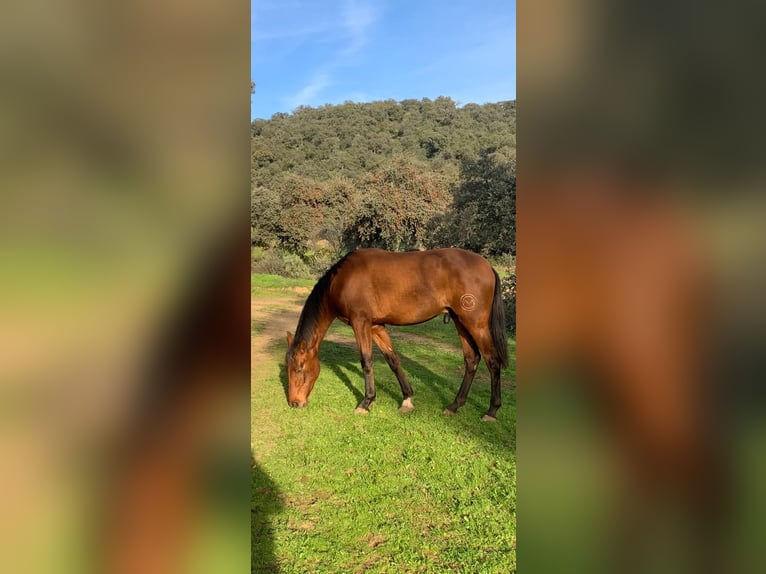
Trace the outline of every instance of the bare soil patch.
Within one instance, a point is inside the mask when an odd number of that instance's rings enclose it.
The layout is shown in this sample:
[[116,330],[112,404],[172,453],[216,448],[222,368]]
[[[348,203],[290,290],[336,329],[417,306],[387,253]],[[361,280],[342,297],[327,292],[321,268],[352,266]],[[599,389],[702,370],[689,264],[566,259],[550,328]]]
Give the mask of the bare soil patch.
[[297,323],[302,304],[302,298],[272,297],[274,298],[263,298],[251,299],[251,325],[258,326],[258,333],[251,337],[251,364],[256,365],[272,359],[271,349],[278,340],[285,340],[287,330],[293,332]]

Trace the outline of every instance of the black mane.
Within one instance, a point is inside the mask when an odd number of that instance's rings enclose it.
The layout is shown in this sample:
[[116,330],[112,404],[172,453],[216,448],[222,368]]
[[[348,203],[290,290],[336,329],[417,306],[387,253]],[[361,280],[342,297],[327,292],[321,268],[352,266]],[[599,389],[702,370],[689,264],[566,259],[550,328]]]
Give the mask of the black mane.
[[321,277],[313,288],[305,303],[300,316],[291,350],[295,348],[302,340],[308,343],[315,328],[323,308],[325,299],[325,295],[335,275],[348,256],[347,254],[329,268]]

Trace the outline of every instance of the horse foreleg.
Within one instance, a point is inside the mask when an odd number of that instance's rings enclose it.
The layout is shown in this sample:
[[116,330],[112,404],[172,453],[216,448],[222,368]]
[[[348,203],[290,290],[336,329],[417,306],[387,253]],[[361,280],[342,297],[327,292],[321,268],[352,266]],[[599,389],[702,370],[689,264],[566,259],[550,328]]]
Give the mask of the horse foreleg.
[[405,413],[413,410],[414,406],[412,402],[413,391],[410,384],[407,379],[405,374],[401,368],[399,357],[394,350],[392,342],[387,331],[383,325],[376,325],[372,327],[372,338],[383,354],[389,366],[396,376],[400,386],[403,396],[403,400],[399,412]]
[[350,322],[352,327],[360,353],[361,363],[365,384],[365,395],[363,399],[355,410],[356,414],[365,414],[369,413],[370,407],[376,397],[373,370],[373,364],[371,326],[370,322],[366,320],[358,320]]
[[457,317],[455,317],[454,322],[458,332],[464,356],[465,371],[461,385],[454,401],[442,412],[446,415],[451,415],[455,414],[457,410],[465,404],[468,394],[476,373],[481,357],[475,341]]

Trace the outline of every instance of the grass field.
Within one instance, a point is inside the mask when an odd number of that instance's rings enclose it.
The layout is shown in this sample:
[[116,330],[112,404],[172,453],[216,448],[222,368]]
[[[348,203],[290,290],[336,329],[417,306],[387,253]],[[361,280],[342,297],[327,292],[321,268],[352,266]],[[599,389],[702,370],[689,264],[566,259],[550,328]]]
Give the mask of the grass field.
[[512,366],[503,372],[503,405],[494,424],[479,421],[489,405],[489,375],[482,363],[466,404],[454,417],[444,417],[442,410],[455,396],[464,368],[455,326],[443,324],[440,318],[419,326],[388,329],[414,390],[415,412],[401,415],[397,410],[402,396],[397,382],[377,349],[375,357],[376,401],[369,416],[352,413],[363,394],[363,380],[351,329],[336,321],[320,349],[321,372],[306,409],[294,410],[287,407],[284,389],[285,330],[293,331],[311,283],[254,274],[252,284],[252,571],[289,573],[434,572],[505,573],[516,572],[515,457],[515,341],[508,342]]

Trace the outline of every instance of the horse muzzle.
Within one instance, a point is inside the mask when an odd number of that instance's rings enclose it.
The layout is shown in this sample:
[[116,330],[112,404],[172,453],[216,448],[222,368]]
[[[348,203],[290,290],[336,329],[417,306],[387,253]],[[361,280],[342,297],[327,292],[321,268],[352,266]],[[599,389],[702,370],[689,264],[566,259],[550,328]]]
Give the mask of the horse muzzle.
[[292,408],[303,408],[307,405],[307,401],[303,401],[293,400],[289,403]]

